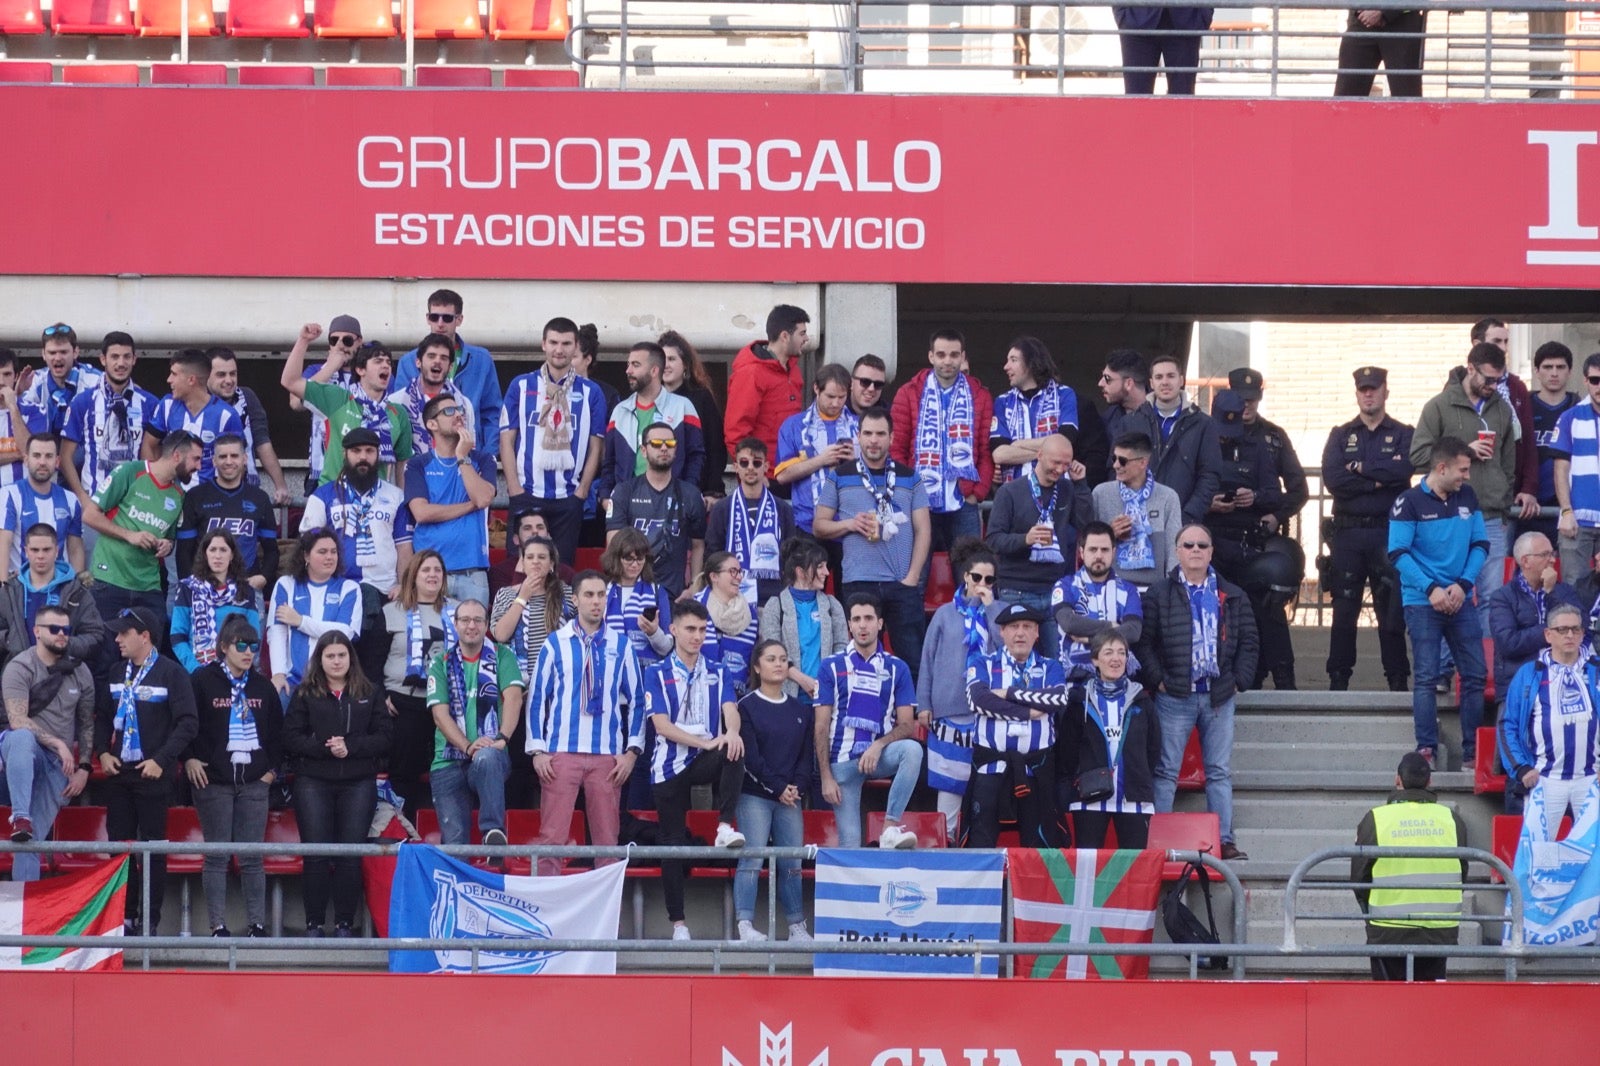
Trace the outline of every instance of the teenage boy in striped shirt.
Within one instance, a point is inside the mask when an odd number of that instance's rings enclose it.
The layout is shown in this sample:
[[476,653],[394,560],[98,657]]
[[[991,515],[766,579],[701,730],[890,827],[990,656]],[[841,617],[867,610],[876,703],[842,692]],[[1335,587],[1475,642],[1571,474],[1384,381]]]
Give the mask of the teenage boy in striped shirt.
[[[644,743],[644,713],[643,682],[638,661],[625,634],[605,627],[606,581],[600,572],[588,569],[575,577],[573,587],[577,616],[552,633],[541,648],[532,677],[526,747],[541,784],[539,845],[567,844],[576,798],[581,785],[592,844],[602,846],[618,844],[621,787],[630,777]],[[539,875],[560,874],[562,859],[539,858]]]

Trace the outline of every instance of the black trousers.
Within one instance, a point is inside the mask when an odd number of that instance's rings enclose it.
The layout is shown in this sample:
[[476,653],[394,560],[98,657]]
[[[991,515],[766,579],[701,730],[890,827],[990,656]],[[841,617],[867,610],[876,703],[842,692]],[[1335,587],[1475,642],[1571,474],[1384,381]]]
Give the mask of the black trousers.
[[[367,840],[376,805],[376,786],[372,776],[349,781],[330,781],[299,774],[294,784],[294,796],[301,840],[306,843],[363,843]],[[343,855],[333,860],[305,858],[302,886],[308,928],[323,926],[331,894],[336,923],[353,925],[364,895],[360,857]]]
[[1108,827],[1112,824],[1116,826],[1118,849],[1143,849],[1148,841],[1150,815],[1133,813],[1111,813],[1087,810],[1073,810],[1071,814],[1075,840],[1074,846],[1079,848],[1098,849],[1105,845]]
[[396,794],[405,800],[404,814],[414,822],[417,810],[432,806],[431,789],[422,779],[430,767],[434,752],[436,729],[425,699],[394,692],[388,698],[398,712],[393,724],[391,749],[388,761],[390,782]]
[[1334,532],[1326,577],[1333,600],[1327,673],[1332,677],[1349,677],[1357,660],[1357,625],[1364,589],[1370,587],[1378,623],[1379,643],[1384,673],[1389,680],[1403,682],[1410,676],[1405,624],[1397,577],[1387,555],[1388,530],[1385,524],[1371,528],[1340,528]]
[[540,499],[525,492],[511,500],[510,513],[532,512],[544,516],[552,540],[557,547],[561,562],[571,565],[576,555],[583,521],[584,499],[580,497],[571,497],[563,499]]
[[[991,749],[974,747],[973,772],[968,785],[963,823],[967,828],[964,846],[970,848],[992,848],[997,847],[1001,809],[1007,792],[1013,797],[1021,846],[1033,848],[1058,848],[1071,846],[1056,803],[1054,756],[1050,751],[1023,755],[999,753]],[[1005,772],[982,774],[978,772],[979,767],[994,762],[1004,762]]]
[[[1374,957],[1370,959],[1373,980],[1384,981],[1405,981],[1407,959],[1403,956],[1396,957]],[[1442,956],[1426,956],[1420,954],[1414,957],[1413,968],[1413,981],[1445,981],[1447,959]]]
[[[711,784],[720,821],[733,825],[744,772],[743,760],[729,761],[721,748],[700,752],[682,772],[667,781],[653,785],[653,796],[659,820],[658,842],[663,846],[685,846],[689,844],[686,821],[693,786]],[[666,859],[662,864],[663,889],[669,918],[675,923],[684,919],[685,895],[685,863]]]
[[1337,74],[1334,95],[1361,97],[1370,95],[1376,71],[1380,64],[1385,68],[1390,97],[1421,97],[1423,93],[1422,71],[1425,42],[1426,12],[1408,12],[1372,31],[1362,26],[1354,13],[1350,15],[1338,55],[1338,67],[1346,73]]
[[[1195,91],[1202,37],[1200,33],[1189,35],[1154,35],[1125,31],[1119,36],[1123,65],[1127,68],[1152,68],[1144,70],[1127,70],[1122,74],[1127,95],[1153,95],[1158,65],[1165,68],[1167,95],[1193,95]],[[1170,11],[1164,9],[1156,29],[1167,32],[1174,29]]]
[[[1255,679],[1239,679],[1253,688],[1260,688],[1269,673],[1278,689],[1293,687],[1295,662],[1289,625],[1280,594],[1265,594],[1250,592],[1250,602],[1260,641],[1260,655]],[[1214,564],[1219,574],[1236,584],[1248,588],[1242,578],[1246,563],[1254,556],[1240,542],[1214,532]]]
[[[172,794],[170,775],[178,772],[176,765],[168,776],[153,780],[144,779],[135,770],[126,770],[106,782],[105,794],[107,838],[113,841],[163,841],[167,839],[167,816]],[[165,855],[150,856],[149,932],[154,936],[158,933],[164,896],[167,861]],[[125,920],[135,923],[135,932],[142,934],[141,903],[143,889],[142,860],[135,855],[130,866],[125,901]]]

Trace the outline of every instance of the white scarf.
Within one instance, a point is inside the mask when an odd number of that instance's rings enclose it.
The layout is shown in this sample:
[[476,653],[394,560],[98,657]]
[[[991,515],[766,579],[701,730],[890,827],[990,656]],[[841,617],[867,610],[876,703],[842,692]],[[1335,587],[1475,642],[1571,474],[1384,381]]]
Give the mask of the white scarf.
[[571,370],[560,382],[549,380],[542,369],[538,375],[537,422],[539,437],[534,456],[534,469],[538,471],[562,471],[574,469],[576,462],[573,453],[574,430],[571,393],[579,376]]
[[[806,455],[813,457],[819,456],[840,440],[850,441],[855,439],[859,430],[859,420],[847,404],[837,419],[830,421],[822,417],[815,402],[802,414],[801,435]],[[812,473],[808,478],[813,500],[819,495],[826,478],[828,468],[823,467]]]

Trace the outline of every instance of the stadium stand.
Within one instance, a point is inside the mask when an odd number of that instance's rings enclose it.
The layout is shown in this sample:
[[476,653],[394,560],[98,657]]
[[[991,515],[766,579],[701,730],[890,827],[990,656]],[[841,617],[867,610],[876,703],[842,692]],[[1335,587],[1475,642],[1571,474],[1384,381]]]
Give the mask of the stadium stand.
[[[477,0],[415,0],[413,20],[414,34],[417,39],[434,40],[481,39],[486,35]],[[405,8],[413,8],[413,4],[408,0]]]
[[[178,37],[183,35],[183,0],[140,0],[135,12],[135,24],[141,37]],[[218,23],[210,0],[188,0],[188,34],[191,38],[221,35],[222,29]]]
[[219,86],[228,84],[228,69],[226,65],[202,63],[190,64],[154,64],[151,69],[151,85],[194,86],[206,85]]
[[353,39],[394,37],[398,32],[389,0],[316,0],[313,16],[313,31],[320,38],[346,38]]
[[131,35],[137,32],[128,0],[53,0],[51,11],[51,30],[58,35],[85,35],[102,36]]
[[244,38],[303,38],[310,35],[303,3],[298,0],[230,0],[227,11],[226,30],[228,36]]

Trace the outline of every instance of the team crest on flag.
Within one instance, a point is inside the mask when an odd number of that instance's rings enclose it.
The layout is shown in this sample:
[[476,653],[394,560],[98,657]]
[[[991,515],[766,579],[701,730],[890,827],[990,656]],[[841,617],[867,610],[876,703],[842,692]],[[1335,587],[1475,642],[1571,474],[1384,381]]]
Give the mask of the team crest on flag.
[[128,859],[125,855],[75,873],[42,881],[0,883],[0,936],[95,936],[105,938],[106,947],[0,947],[0,970],[121,970]]
[[1529,822],[1543,814],[1530,803],[1512,868],[1524,900],[1524,936],[1529,946],[1580,945],[1596,943],[1596,930],[1600,923],[1600,863],[1595,856],[1600,848],[1600,796],[1592,782],[1581,804],[1579,814],[1567,837],[1559,841],[1533,841]]
[[[1004,868],[1002,854],[938,850],[907,852],[866,849],[823,849],[818,852],[816,871],[816,937],[820,941],[906,943],[968,943],[999,940]],[[813,973],[832,976],[972,976],[974,972],[971,954],[910,955],[832,954],[818,952]],[[998,957],[985,956],[981,972],[988,977],[998,975]]]
[[[1008,849],[1006,853],[1011,878],[1015,941],[1019,943],[1116,944],[1148,943],[1152,942],[1164,855],[1155,850],[1054,850]],[[1148,974],[1149,956],[1043,954],[1017,957],[1018,976],[1081,979],[1145,978]]]

